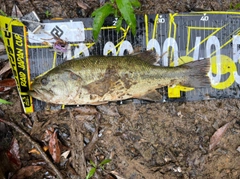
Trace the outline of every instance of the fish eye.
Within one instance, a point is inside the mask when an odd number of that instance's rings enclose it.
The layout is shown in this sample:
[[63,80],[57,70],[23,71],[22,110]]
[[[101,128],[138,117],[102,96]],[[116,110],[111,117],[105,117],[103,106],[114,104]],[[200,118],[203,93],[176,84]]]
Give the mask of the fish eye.
[[41,80],[41,84],[45,86],[46,84],[47,86],[48,82],[47,78],[42,78]]

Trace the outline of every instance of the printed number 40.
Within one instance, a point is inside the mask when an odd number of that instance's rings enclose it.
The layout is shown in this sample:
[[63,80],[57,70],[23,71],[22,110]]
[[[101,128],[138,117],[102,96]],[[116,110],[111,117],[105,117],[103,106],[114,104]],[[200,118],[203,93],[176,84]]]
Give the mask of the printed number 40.
[[205,13],[201,18],[200,20],[203,21],[208,21],[209,19],[209,15],[208,17]]

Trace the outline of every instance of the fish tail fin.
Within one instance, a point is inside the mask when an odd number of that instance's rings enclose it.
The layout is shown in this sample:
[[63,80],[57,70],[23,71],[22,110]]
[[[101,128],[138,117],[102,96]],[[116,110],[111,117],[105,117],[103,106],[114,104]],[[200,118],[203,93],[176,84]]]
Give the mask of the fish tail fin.
[[187,71],[188,79],[184,84],[181,85],[185,86],[197,88],[204,87],[209,87],[211,84],[210,78],[209,78],[208,74],[210,70],[210,60],[209,58],[205,58],[207,59],[199,60],[182,65],[181,67],[189,69],[188,73]]

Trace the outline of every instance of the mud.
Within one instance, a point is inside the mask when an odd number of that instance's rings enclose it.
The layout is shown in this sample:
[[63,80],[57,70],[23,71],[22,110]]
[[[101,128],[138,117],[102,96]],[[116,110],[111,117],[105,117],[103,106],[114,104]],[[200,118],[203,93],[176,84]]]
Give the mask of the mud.
[[[239,139],[240,135],[240,124],[239,113],[240,101],[236,99],[227,99],[223,100],[218,100],[194,102],[176,103],[165,103],[137,104],[133,103],[118,105],[114,103],[98,106],[97,110],[93,107],[84,107],[68,110],[41,112],[29,116],[33,123],[33,128],[30,130],[23,125],[21,117],[21,111],[13,113],[14,106],[1,106],[2,111],[17,122],[35,138],[39,140],[47,128],[54,126],[59,130],[58,135],[67,131],[69,136],[61,140],[65,146],[71,149],[71,155],[70,159],[76,172],[80,175],[84,171],[80,171],[79,166],[84,165],[90,166],[88,162],[90,160],[100,163],[104,159],[110,159],[113,161],[106,165],[104,171],[99,171],[98,178],[105,178],[107,173],[113,173],[117,176],[128,179],[149,178],[238,178],[240,175],[240,157],[238,149],[240,145]],[[230,122],[231,123],[225,133],[220,139],[213,151],[209,149],[210,143],[210,139],[218,128]],[[21,136],[17,136],[21,147],[21,159],[24,161],[31,158],[28,153],[31,148],[27,141],[21,140]],[[97,129],[98,136],[93,145],[85,152],[86,162],[83,162],[83,144],[88,145]],[[10,100],[19,99],[16,93]],[[100,118],[96,118],[96,113],[100,113]],[[85,108],[85,113],[81,110]],[[71,113],[73,113],[73,117],[71,119]]]

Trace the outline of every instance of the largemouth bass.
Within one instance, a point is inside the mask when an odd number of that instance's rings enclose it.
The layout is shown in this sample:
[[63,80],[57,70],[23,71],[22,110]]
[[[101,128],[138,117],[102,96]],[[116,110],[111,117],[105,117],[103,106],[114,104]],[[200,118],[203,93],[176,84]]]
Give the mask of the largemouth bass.
[[92,56],[81,59],[70,60],[65,62],[51,70],[44,75],[35,79],[31,86],[32,90],[28,92],[32,97],[49,103],[71,105],[80,105],[87,104],[94,105],[103,104],[112,101],[123,100],[131,98],[135,98],[154,101],[161,100],[161,95],[155,90],[162,87],[176,84],[180,84],[184,86],[197,88],[201,87],[205,87],[210,85],[209,77],[206,75],[209,71],[209,59],[207,59],[191,62],[178,67],[163,67],[152,65],[155,60],[151,55],[145,55],[141,59],[141,55],[117,56]]

